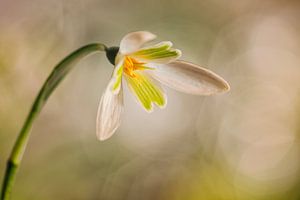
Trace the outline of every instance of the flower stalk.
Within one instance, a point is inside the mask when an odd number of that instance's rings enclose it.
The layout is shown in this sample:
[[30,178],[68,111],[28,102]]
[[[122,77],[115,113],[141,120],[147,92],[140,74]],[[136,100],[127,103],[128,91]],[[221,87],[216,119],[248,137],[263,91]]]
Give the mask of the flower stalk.
[[23,126],[19,134],[11,152],[10,156],[8,160],[3,182],[1,196],[1,200],[8,200],[10,197],[12,186],[13,186],[17,171],[20,166],[22,159],[24,153],[30,136],[31,128],[35,119],[36,119],[46,102],[49,97],[58,85],[63,79],[80,60],[86,56],[98,51],[107,51],[108,49],[105,45],[98,43],[92,43],[94,44],[89,44],[80,48],[69,55],[60,62],[56,66],[45,82],[35,100]]
[[82,47],[72,53],[60,62],[54,69],[42,87],[21,130],[8,160],[7,166],[2,187],[1,200],[9,200],[12,188],[17,171],[21,163],[29,138],[31,128],[35,119],[38,115],[53,91],[74,66],[78,62],[84,57],[96,51],[106,51],[106,56],[110,63],[114,65],[114,70],[110,81],[103,94],[99,104],[96,122],[96,131],[99,140],[105,140],[112,136],[120,125],[123,108],[123,103],[122,80],[125,79],[129,88],[140,104],[147,112],[151,112],[154,106],[161,108],[165,108],[167,101],[166,96],[160,84],[160,83],[178,91],[195,95],[212,95],[229,91],[230,87],[228,83],[220,76],[209,70],[192,63],[182,60],[178,60],[182,53],[179,49],[174,49],[171,41],[164,41],[152,46],[144,46],[144,44],[155,39],[157,36],[147,31],[139,31],[126,34],[121,41],[119,47],[112,47],[108,48],[104,45],[99,43],[91,44]]

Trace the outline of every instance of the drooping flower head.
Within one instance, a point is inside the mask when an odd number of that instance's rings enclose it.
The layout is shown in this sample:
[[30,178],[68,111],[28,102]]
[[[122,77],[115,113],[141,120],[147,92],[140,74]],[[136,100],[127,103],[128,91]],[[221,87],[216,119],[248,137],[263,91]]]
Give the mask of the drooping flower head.
[[208,70],[194,64],[184,61],[180,61],[181,51],[177,49],[172,48],[172,43],[168,41],[161,42],[152,46],[143,46],[148,42],[153,40],[157,37],[150,32],[144,31],[128,33],[121,41],[119,48],[112,48],[110,53],[108,50],[108,58],[115,66],[112,77],[100,101],[97,118],[97,135],[100,140],[104,140],[110,137],[120,125],[120,119],[123,108],[123,94],[122,90],[124,82],[127,82],[127,86],[134,95],[143,108],[148,112],[152,112],[154,105],[162,108],[166,107],[167,99],[160,85],[160,83],[178,91],[196,95],[210,95],[222,92],[229,91],[229,84],[222,78],[216,74]]

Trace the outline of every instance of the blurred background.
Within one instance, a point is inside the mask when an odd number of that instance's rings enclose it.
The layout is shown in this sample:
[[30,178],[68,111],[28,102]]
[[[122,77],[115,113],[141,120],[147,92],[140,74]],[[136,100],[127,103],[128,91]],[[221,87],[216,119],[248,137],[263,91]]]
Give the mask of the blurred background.
[[239,0],[153,0],[149,1],[131,0],[1,0],[0,6],[0,177],[2,181],[6,160],[33,101],[42,84],[56,63],[72,51],[87,43],[102,42],[109,46],[117,45],[126,33],[138,30],[148,30],[158,35],[158,41],[169,40],[184,53],[182,58],[209,68],[224,77],[231,84],[231,91],[223,95],[207,97],[185,95],[165,87],[168,97],[168,105],[164,110],[157,109],[151,114],[146,113],[135,101],[132,95],[125,90],[125,110],[121,127],[111,139],[103,142],[97,141],[95,133],[95,121],[98,103],[111,75],[113,69],[103,53],[93,55],[82,61],[67,77],[53,94],[33,127],[32,136],[14,187],[12,199],[33,200],[73,199],[140,200],[223,200],[291,200],[300,198],[300,15],[300,2],[296,0]]

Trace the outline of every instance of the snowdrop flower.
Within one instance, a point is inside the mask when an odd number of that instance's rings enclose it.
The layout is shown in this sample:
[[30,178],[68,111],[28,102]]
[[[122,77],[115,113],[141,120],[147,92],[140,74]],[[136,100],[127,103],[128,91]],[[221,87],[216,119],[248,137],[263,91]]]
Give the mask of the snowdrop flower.
[[145,31],[139,31],[127,34],[121,41],[119,48],[111,48],[107,49],[107,56],[111,62],[116,65],[111,79],[101,99],[98,110],[97,119],[97,137],[101,140],[105,140],[112,136],[120,124],[120,120],[123,109],[123,80],[127,81],[127,86],[134,95],[143,108],[148,112],[152,112],[154,105],[164,109],[167,103],[167,98],[160,85],[160,83],[178,91],[196,95],[210,95],[222,92],[229,91],[229,84],[222,78],[216,74],[197,65],[184,61],[178,60],[181,55],[181,51],[177,49],[172,48],[172,43],[168,41],[161,42],[153,46],[148,46],[144,47],[144,44],[156,38],[155,34]]

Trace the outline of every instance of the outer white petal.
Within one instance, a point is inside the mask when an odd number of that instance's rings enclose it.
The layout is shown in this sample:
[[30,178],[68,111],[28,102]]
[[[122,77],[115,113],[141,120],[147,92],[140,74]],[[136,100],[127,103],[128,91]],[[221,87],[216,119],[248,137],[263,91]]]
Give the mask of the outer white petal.
[[177,61],[166,64],[151,64],[150,66],[156,69],[150,72],[153,77],[169,87],[178,91],[191,94],[200,95],[210,95],[222,92],[228,91],[230,88],[229,84],[222,78],[218,75],[211,71],[194,64],[183,61]]
[[147,31],[140,31],[136,32],[133,32],[129,33],[123,37],[120,43],[120,53],[124,55],[127,55],[136,51],[140,48],[142,47],[142,45],[156,38],[156,35],[153,34]]
[[115,93],[111,90],[113,82],[113,79],[112,79],[106,89],[106,90],[102,96],[98,109],[96,124],[96,131],[98,139],[103,141],[107,139],[112,136],[120,124],[121,119],[120,121],[121,114],[123,110],[123,99],[122,88],[120,89],[118,93]]

